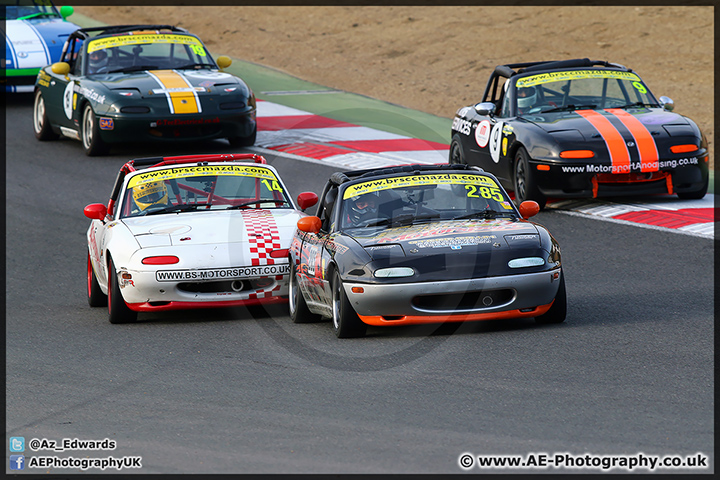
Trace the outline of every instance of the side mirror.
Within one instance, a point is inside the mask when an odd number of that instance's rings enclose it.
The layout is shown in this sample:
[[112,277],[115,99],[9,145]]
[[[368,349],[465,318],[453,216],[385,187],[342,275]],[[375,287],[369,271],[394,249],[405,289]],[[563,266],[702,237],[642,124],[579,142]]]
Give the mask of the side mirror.
[[60,9],[60,13],[63,18],[64,19],[74,14],[74,8],[71,6],[62,6]]
[[222,55],[224,56],[219,56],[216,61],[217,64],[220,69],[224,69],[228,67],[232,64],[232,59],[231,61],[230,57],[226,56]]
[[659,98],[659,102],[663,109],[664,109],[668,111],[673,111],[674,109],[674,103],[672,99],[666,96],[662,96]]
[[322,223],[319,217],[313,216],[308,216],[300,219],[297,223],[297,227],[300,231],[308,233],[319,233]]
[[539,204],[532,200],[528,200],[521,203],[518,209],[523,219],[527,219],[538,214],[540,210]]
[[58,62],[53,64],[52,63],[51,68],[52,72],[58,75],[67,76],[70,70],[70,65],[66,62]]
[[492,102],[483,102],[474,105],[475,111],[480,115],[485,115],[483,116],[489,115],[495,111],[496,105]]
[[303,211],[317,204],[318,200],[318,196],[312,192],[303,192],[298,195],[297,200],[298,204]]
[[107,210],[106,206],[100,203],[97,203],[88,205],[84,208],[84,212],[85,216],[91,219],[103,221],[107,214]]

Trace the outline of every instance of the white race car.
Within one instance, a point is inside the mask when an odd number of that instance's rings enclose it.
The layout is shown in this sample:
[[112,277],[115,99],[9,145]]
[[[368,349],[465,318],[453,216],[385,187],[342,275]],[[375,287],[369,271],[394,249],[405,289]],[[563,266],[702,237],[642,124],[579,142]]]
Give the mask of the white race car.
[[[135,322],[138,312],[247,305],[288,301],[288,251],[298,219],[306,215],[297,209],[276,171],[262,156],[253,154],[218,154],[139,159],[126,163],[120,170],[107,206],[100,203],[88,205],[83,211],[92,221],[87,233],[88,247],[87,274],[88,303],[93,307],[108,306],[110,323]],[[303,210],[317,203],[317,195],[305,191],[297,197],[299,208]]]

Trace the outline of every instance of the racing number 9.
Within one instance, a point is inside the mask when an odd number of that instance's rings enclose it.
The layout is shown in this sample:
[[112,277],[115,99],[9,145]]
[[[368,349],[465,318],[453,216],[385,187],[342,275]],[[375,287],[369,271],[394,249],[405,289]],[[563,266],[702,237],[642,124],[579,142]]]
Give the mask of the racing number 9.
[[[480,196],[486,199],[493,199],[499,202],[503,201],[502,193],[496,188],[492,188],[484,186],[477,187],[474,185],[467,185],[464,187],[468,190],[467,197],[474,198],[480,198]],[[480,195],[476,194],[479,193]]]
[[632,84],[639,92],[643,94],[647,93],[647,89],[646,88],[642,83],[635,81],[637,82],[633,82]]

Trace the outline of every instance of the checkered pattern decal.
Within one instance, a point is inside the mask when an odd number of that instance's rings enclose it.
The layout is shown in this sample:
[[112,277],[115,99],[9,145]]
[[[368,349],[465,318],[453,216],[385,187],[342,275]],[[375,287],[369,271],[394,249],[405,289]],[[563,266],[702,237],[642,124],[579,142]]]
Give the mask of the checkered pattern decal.
[[[270,257],[270,252],[281,248],[279,232],[274,217],[270,211],[261,209],[241,210],[246,228],[250,245],[251,265],[255,266],[260,265],[274,265],[276,260]],[[249,294],[249,299],[272,297],[272,292],[280,290],[281,284],[277,283],[275,287],[268,291],[261,291]],[[283,280],[284,275],[278,275],[274,278],[278,281]]]

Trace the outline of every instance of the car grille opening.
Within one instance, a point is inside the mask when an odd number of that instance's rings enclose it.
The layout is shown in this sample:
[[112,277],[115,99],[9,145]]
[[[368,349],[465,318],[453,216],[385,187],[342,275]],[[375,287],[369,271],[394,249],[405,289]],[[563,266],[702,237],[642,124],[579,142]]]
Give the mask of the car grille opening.
[[272,278],[258,278],[258,279],[208,282],[193,282],[179,283],[176,287],[180,290],[190,293],[241,293],[253,292],[259,290],[265,290],[274,286],[277,282]]
[[443,311],[450,310],[474,310],[501,306],[511,302],[514,296],[514,291],[511,289],[500,289],[496,290],[476,291],[451,294],[427,295],[416,296],[412,300],[413,306],[419,309]]

